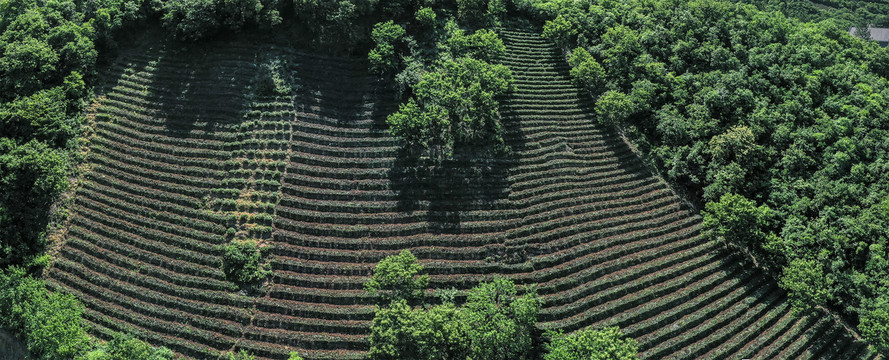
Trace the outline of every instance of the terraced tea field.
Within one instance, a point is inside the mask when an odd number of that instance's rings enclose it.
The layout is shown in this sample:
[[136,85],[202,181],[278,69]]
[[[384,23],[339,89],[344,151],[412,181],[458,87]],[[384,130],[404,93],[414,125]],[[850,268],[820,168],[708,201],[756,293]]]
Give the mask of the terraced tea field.
[[[308,359],[358,359],[364,356],[373,308],[362,287],[376,261],[408,248],[427,266],[432,286],[465,289],[502,274],[524,285],[537,284],[544,303],[539,328],[573,330],[589,325],[618,325],[641,343],[641,358],[803,358],[871,359],[862,343],[827,316],[791,317],[783,291],[771,279],[746,267],[699,236],[701,219],[686,209],[666,185],[651,174],[618,135],[597,125],[585,103],[589,101],[570,83],[567,66],[555,48],[530,31],[503,30],[509,53],[503,60],[517,78],[517,90],[506,102],[503,114],[510,154],[492,162],[455,161],[418,175],[408,170],[385,126],[385,117],[398,107],[389,90],[379,86],[362,61],[311,54],[280,47],[226,43],[178,53],[160,48],[122,58],[114,67],[114,81],[96,106],[97,131],[88,161],[93,165],[76,194],[68,241],[49,273],[51,286],[75,293],[88,307],[87,317],[97,335],[124,329],[189,357],[208,358],[233,349],[246,349],[261,358],[284,358],[294,349]],[[258,294],[239,291],[219,269],[221,246],[237,235],[258,238],[271,252],[274,274]],[[258,59],[271,56],[288,61],[295,96],[255,96],[249,91]]]

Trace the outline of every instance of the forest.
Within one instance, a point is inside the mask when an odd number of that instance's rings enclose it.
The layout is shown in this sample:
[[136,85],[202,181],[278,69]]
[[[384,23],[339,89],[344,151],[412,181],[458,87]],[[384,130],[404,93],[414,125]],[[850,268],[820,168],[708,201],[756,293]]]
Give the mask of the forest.
[[[889,352],[889,113],[889,50],[848,34],[850,26],[889,25],[889,5],[874,1],[490,0],[25,0],[0,2],[0,267],[0,326],[19,336],[36,359],[171,359],[175,353],[122,332],[100,341],[81,320],[85,307],[72,295],[48,290],[42,277],[53,258],[56,241],[47,236],[68,217],[69,192],[83,172],[93,121],[88,116],[102,72],[137,34],[158,26],[169,41],[189,46],[240,33],[272,33],[286,26],[294,27],[315,47],[366,59],[369,70],[397,101],[397,109],[385,117],[386,129],[413,166],[435,168],[458,162],[492,163],[509,156],[504,101],[520,76],[501,63],[507,50],[498,32],[507,25],[541,26],[543,37],[558,47],[589,110],[601,126],[616,129],[636,147],[647,165],[668,182],[703,219],[703,237],[744,257],[750,267],[761,268],[786,290],[795,316],[825,308],[846,318],[877,352]],[[374,359],[636,359],[637,344],[615,327],[583,329],[570,333],[535,329],[540,303],[533,290],[501,276],[468,289],[433,289],[414,255],[407,251],[381,259],[363,288],[375,303],[367,356]],[[225,247],[220,272],[244,290],[272,276],[266,251],[250,240]],[[273,73],[268,80],[269,93],[291,94],[285,78]],[[246,351],[219,354],[230,359],[252,359]]]

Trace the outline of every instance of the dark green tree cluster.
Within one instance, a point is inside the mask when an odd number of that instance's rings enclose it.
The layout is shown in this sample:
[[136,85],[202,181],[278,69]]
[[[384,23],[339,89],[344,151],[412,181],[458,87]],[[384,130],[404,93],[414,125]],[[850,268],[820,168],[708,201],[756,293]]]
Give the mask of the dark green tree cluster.
[[38,252],[44,247],[42,234],[48,222],[50,205],[67,186],[69,166],[82,120],[81,114],[89,91],[85,80],[92,77],[98,57],[98,49],[114,48],[115,33],[126,27],[139,22],[145,16],[145,9],[136,1],[113,0],[87,1],[56,0],[50,1],[20,0],[0,2],[0,265],[20,262]]
[[239,285],[244,286],[253,285],[258,283],[265,279],[271,272],[270,265],[266,259],[265,253],[268,251],[260,247],[255,240],[248,239],[246,240],[233,240],[223,248],[223,252],[221,268],[225,274],[227,279]]
[[611,1],[573,2],[538,0],[516,0],[517,7],[545,23],[543,35],[566,47],[576,82],[590,91],[599,120],[621,127],[666,178],[686,190],[691,200],[703,206],[707,236],[743,250],[778,277],[797,311],[826,304],[853,316],[861,332],[876,346],[889,349],[889,265],[886,248],[889,237],[889,113],[889,88],[886,49],[849,35],[843,22],[829,20],[804,24],[777,12],[763,12],[750,5],[720,1]]
[[[389,360],[413,359],[418,360],[470,360],[475,359],[508,360],[535,359],[540,350],[535,340],[538,334],[535,328],[540,301],[533,289],[522,294],[511,280],[499,277],[489,282],[482,283],[468,292],[466,302],[458,307],[455,302],[456,290],[440,291],[441,304],[433,306],[423,304],[423,293],[429,281],[428,275],[422,274],[423,268],[408,250],[389,257],[378,264],[366,286],[368,292],[379,297],[381,304],[377,306],[371,330],[369,355],[370,359]],[[603,359],[627,360],[636,358],[637,346],[634,340],[624,338],[616,327],[600,331],[586,329],[570,334],[551,332],[552,341],[546,345],[546,360]]]
[[281,23],[282,19],[279,9],[281,5],[278,0],[163,0],[155,4],[155,9],[161,13],[164,26],[171,34],[180,39],[194,41],[214,35],[220,31],[225,29],[237,31],[247,27],[270,28]]
[[28,349],[32,356],[38,359],[53,360],[166,360],[173,359],[173,353],[165,348],[155,348],[140,340],[128,335],[118,334],[109,342],[101,344],[88,335],[81,316],[84,310],[83,305],[71,295],[47,291],[44,282],[31,276],[21,267],[14,266],[0,272],[0,325],[25,340]]
[[840,21],[845,27],[854,26],[866,29],[869,24],[878,27],[884,27],[889,26],[889,4],[883,1],[863,0],[740,0],[740,2],[753,4],[764,10],[782,12],[788,16],[807,21],[819,21],[831,19]]
[[[476,18],[505,12],[505,4],[496,0],[484,1],[457,1],[457,10],[421,8],[401,24],[391,21],[379,23],[374,27],[373,38],[375,45],[368,55],[373,70],[384,76],[393,75],[401,93],[409,98],[397,112],[387,119],[392,134],[402,140],[406,148],[415,155],[426,156],[437,162],[455,156],[455,150],[463,147],[474,148],[474,154],[488,150],[489,154],[501,153],[507,149],[503,141],[499,110],[499,100],[513,88],[511,71],[505,66],[490,63],[505,54],[505,46],[495,32],[486,29],[468,30],[460,26],[459,18],[465,24],[487,23]],[[475,11],[478,16],[469,14]]]
[[468,57],[464,57],[453,60],[445,60],[438,71],[429,72],[423,75],[420,82],[414,88],[415,96],[400,107],[399,111],[389,116],[387,120],[392,134],[405,141],[409,147],[422,149],[428,152],[433,159],[440,160],[452,156],[456,146],[463,144],[472,144],[483,147],[494,145],[493,150],[505,149],[502,137],[502,128],[498,112],[499,106],[498,98],[511,90],[511,73],[504,65],[494,65]]

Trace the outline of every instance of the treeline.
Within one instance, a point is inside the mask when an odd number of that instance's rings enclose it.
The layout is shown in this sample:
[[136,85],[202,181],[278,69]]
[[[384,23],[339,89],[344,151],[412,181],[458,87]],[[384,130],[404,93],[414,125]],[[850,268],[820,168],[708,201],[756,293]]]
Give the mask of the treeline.
[[[501,0],[485,0],[475,1],[459,0],[452,4],[429,1],[421,7],[416,3],[405,2],[402,12],[389,14],[395,19],[378,23],[373,28],[372,36],[375,46],[368,55],[372,69],[383,77],[394,79],[399,94],[406,99],[398,111],[387,118],[391,134],[400,139],[409,155],[439,162],[459,156],[461,149],[475,159],[490,159],[509,150],[503,141],[498,102],[513,89],[511,71],[504,65],[491,63],[505,54],[505,46],[496,33],[483,27],[500,25],[507,10],[507,3]],[[437,3],[445,6],[433,7]]]
[[20,263],[39,254],[44,245],[43,233],[47,225],[49,207],[68,186],[68,177],[83,122],[82,112],[90,92],[89,83],[95,76],[96,64],[101,52],[115,48],[115,36],[126,27],[137,25],[146,17],[147,9],[132,1],[115,0],[93,1],[50,1],[22,0],[0,2],[0,265]]
[[853,26],[866,28],[868,24],[878,27],[884,27],[889,26],[889,4],[883,1],[867,0],[740,0],[739,2],[751,3],[764,10],[781,12],[788,16],[807,21],[838,20],[844,27]]
[[776,12],[762,12],[752,6],[720,1],[599,1],[579,2],[520,0],[522,10],[545,23],[544,35],[567,49],[575,81],[589,90],[600,121],[621,127],[665,178],[687,191],[689,197],[703,208],[706,235],[742,251],[773,272],[798,312],[823,304],[849,314],[863,335],[880,349],[889,349],[889,262],[886,249],[889,230],[889,114],[885,110],[889,104],[889,56],[884,48],[848,35],[846,27],[832,20],[804,24]]
[[13,266],[8,269],[0,272],[0,326],[12,332],[24,340],[32,357],[39,359],[53,360],[58,359],[93,360],[170,360],[174,358],[174,354],[166,348],[155,348],[140,340],[126,334],[118,333],[110,341],[103,343],[98,342],[88,334],[81,316],[84,311],[83,305],[73,295],[48,292],[43,281],[30,276],[23,267]]
[[567,335],[561,332],[550,331],[540,335],[535,326],[541,302],[533,288],[519,289],[511,280],[501,277],[480,284],[469,291],[464,305],[456,306],[457,289],[437,289],[439,305],[426,304],[424,295],[430,277],[423,273],[423,268],[408,250],[382,260],[375,268],[372,277],[365,285],[366,290],[379,300],[371,328],[369,358],[375,360],[444,360],[448,359],[525,360],[537,359],[552,360],[637,360],[638,345],[635,340],[625,338],[618,328],[595,329],[586,328]]

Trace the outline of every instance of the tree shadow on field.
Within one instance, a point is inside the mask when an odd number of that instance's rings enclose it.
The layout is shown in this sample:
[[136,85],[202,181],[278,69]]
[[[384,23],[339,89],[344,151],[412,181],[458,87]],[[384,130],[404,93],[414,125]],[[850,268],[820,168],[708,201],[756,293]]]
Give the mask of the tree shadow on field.
[[463,146],[455,149],[453,156],[438,163],[418,156],[409,149],[401,148],[389,175],[393,190],[398,193],[398,211],[411,211],[426,210],[429,230],[434,233],[461,233],[461,222],[479,220],[465,212],[505,210],[509,207],[508,197],[510,192],[509,170],[515,165],[516,161],[513,153],[493,154],[486,148]]
[[149,61],[145,69],[152,77],[152,83],[146,89],[146,98],[151,102],[150,106],[155,118],[162,119],[168,136],[175,137],[200,137],[225,128],[226,125],[242,121],[244,110],[247,104],[244,94],[255,69],[250,65],[250,53],[231,52],[225,42],[215,41],[198,45],[185,45],[172,42],[165,43],[160,49],[148,53],[157,55]]

